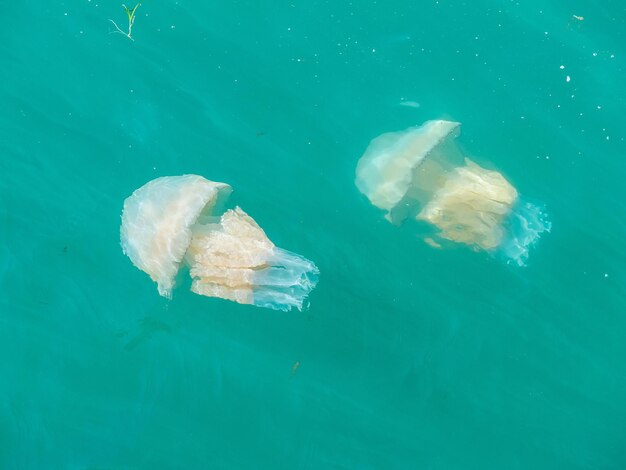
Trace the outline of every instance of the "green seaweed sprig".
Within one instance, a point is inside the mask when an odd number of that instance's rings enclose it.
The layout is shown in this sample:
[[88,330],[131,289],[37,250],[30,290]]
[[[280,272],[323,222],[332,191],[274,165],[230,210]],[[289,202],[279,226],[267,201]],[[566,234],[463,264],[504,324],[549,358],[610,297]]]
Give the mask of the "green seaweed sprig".
[[128,20],[128,28],[127,32],[123,31],[115,22],[113,19],[108,20],[115,26],[116,30],[111,32],[119,33],[127,37],[132,41],[135,41],[132,37],[132,28],[136,17],[136,13],[138,8],[141,4],[143,0],[141,0],[131,9],[126,6],[127,5],[121,4],[127,14]]

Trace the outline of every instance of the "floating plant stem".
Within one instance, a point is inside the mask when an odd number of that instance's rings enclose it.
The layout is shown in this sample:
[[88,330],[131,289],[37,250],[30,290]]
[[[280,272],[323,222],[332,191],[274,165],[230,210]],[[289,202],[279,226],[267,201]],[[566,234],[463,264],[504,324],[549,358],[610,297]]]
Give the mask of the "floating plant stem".
[[122,3],[122,6],[127,14],[128,20],[128,31],[126,32],[121,29],[115,22],[113,19],[108,20],[115,26],[116,30],[115,32],[122,34],[127,37],[132,41],[135,41],[132,37],[132,29],[136,16],[136,12],[139,6],[141,5],[142,1],[140,0],[132,9],[132,10]]

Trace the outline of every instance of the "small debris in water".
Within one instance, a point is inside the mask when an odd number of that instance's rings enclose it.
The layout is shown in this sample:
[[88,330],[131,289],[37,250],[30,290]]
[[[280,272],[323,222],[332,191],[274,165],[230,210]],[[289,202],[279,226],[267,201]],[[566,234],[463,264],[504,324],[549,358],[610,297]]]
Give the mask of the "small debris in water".
[[425,238],[424,237],[424,242],[431,246],[431,247],[441,249],[442,247],[441,245],[431,238],[429,237]]
[[421,104],[415,101],[402,101],[398,104],[401,106],[409,107],[414,108],[420,108]]

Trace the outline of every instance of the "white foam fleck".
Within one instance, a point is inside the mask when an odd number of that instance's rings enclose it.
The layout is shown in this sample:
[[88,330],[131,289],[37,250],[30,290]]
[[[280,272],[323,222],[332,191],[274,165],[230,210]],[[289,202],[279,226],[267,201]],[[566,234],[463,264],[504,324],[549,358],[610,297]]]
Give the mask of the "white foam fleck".
[[398,104],[401,106],[415,108],[419,108],[421,107],[420,103],[419,103],[415,101],[402,101]]

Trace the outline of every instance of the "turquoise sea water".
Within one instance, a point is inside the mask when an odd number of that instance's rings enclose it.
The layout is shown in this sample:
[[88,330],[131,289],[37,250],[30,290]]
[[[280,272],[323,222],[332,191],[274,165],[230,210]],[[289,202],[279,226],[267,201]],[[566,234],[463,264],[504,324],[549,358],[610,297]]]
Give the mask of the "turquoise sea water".
[[[133,29],[135,42],[112,32],[111,17],[122,26],[126,16],[117,1],[38,2],[0,2],[0,283],[0,468],[13,468],[530,469],[626,469],[626,277],[624,163],[626,12],[624,1],[411,1],[143,2]],[[233,200],[254,217],[276,244],[314,260],[322,273],[308,311],[283,313],[197,296],[181,285],[171,301],[158,296],[155,284],[122,254],[118,238],[122,201],[136,188],[157,176],[195,173],[234,186]],[[394,227],[354,187],[355,164],[374,136],[441,118],[462,122],[460,142],[467,154],[500,170],[524,196],[545,204],[553,229],[533,248],[526,267],[518,269],[468,249],[435,250],[419,240],[411,226]]]

